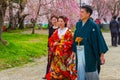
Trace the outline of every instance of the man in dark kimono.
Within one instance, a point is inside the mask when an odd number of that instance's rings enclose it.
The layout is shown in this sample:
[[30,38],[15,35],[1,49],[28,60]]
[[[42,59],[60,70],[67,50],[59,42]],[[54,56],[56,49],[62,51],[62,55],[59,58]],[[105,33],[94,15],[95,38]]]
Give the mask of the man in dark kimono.
[[118,32],[119,28],[118,23],[116,20],[117,16],[113,16],[112,21],[111,19],[110,25],[111,37],[112,46],[118,47],[117,46],[117,40]]
[[[80,10],[80,20],[76,25],[76,29],[74,35],[73,49],[73,53],[76,54],[76,67],[78,74],[78,80],[99,80],[98,72],[97,70],[97,66],[105,63],[105,60],[104,55],[108,50],[108,48],[103,37],[101,31],[100,33],[100,29],[96,23],[90,19],[90,17],[93,11],[91,7],[92,6],[84,5],[86,6],[82,6]],[[82,38],[82,41],[78,45],[77,38]]]
[[118,17],[118,24],[119,28],[118,33],[118,45],[120,45],[120,17]]

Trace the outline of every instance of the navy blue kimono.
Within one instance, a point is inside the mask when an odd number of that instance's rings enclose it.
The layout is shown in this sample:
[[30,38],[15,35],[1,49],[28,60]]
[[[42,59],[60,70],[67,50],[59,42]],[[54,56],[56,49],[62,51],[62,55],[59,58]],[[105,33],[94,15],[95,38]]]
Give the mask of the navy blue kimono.
[[[85,49],[85,71],[88,72],[93,72],[97,70],[97,65],[100,65],[101,61],[100,63],[100,54],[102,53],[106,53],[108,50],[108,48],[106,44],[102,34],[97,24],[90,19],[88,19],[86,23],[85,23],[83,27],[82,25],[82,21],[77,22],[76,27],[76,29],[74,35],[73,49],[73,53],[74,51],[76,54],[76,49],[77,51],[76,46],[79,44],[74,40],[78,37],[82,37],[83,39],[81,43],[80,44],[80,45],[84,45]],[[77,64],[77,58],[76,60],[76,66]],[[77,54],[76,55],[77,57]]]

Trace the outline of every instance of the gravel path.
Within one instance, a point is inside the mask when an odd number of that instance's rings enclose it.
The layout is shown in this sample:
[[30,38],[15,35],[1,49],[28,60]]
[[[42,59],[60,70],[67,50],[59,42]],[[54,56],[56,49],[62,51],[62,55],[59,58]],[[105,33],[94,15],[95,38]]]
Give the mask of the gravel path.
[[[25,65],[21,67],[12,68],[7,70],[4,70],[0,72],[0,80],[42,80],[42,76],[43,77],[45,73],[46,65],[47,57],[42,57],[42,58],[37,60],[33,63],[30,63]],[[106,55],[106,64],[102,66],[102,70],[100,76],[100,80],[120,80],[120,46],[116,47],[114,47],[110,46],[110,34],[108,33],[104,33],[104,36],[107,42],[109,49],[108,53]]]

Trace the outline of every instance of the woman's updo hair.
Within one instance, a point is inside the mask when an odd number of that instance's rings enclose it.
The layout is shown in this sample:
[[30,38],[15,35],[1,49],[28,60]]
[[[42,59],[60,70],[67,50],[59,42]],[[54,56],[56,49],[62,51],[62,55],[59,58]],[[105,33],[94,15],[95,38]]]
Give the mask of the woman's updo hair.
[[65,22],[65,27],[67,27],[67,24],[68,18],[64,16],[59,16],[58,19],[60,18],[64,20],[63,21]]

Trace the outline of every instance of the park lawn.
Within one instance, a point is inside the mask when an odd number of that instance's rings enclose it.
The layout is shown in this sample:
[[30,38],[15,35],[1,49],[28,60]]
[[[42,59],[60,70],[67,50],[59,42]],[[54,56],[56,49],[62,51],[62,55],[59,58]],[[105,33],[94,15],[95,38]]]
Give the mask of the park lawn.
[[0,70],[1,70],[13,67],[20,66],[29,62],[34,62],[34,59],[39,58],[42,56],[45,56],[47,53],[47,35],[35,34],[23,34],[18,31],[14,31],[12,32],[4,32],[3,35],[3,39],[8,41],[9,44],[5,46],[0,43]]

